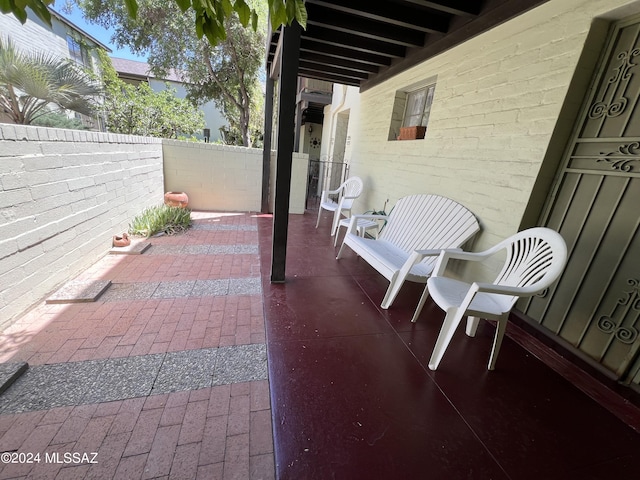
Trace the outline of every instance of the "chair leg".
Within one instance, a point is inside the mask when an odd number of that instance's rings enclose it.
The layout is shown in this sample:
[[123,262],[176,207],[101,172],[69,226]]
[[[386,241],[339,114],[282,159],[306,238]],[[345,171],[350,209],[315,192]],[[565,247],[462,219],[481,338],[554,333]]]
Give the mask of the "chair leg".
[[399,274],[397,271],[391,279],[389,286],[381,303],[381,309],[388,309],[394,301],[402,286],[404,281],[404,275],[402,278]]
[[[338,238],[340,234],[340,230],[343,225],[340,225],[340,223],[338,223],[335,235],[334,243],[334,247],[338,245],[337,244]],[[346,228],[348,232],[348,225]],[[346,232],[345,235],[346,237]],[[344,242],[344,239],[343,240]]]
[[335,236],[341,216],[341,212],[340,209],[336,209],[334,213],[331,230],[331,236]]
[[389,286],[381,304],[381,308],[388,309],[392,304],[403,285],[405,280],[409,274],[414,265],[422,259],[422,255],[414,251],[405,262],[400,270],[395,272],[393,276],[391,277]]
[[489,362],[488,366],[488,370],[494,370],[498,355],[506,329],[508,320],[508,317],[504,317],[497,320],[496,329],[493,345]]
[[322,207],[319,207],[317,221],[316,225],[316,229],[318,228],[320,221],[322,209]]
[[475,337],[479,321],[478,317],[469,316],[467,319],[466,332],[466,334],[470,337]]
[[446,350],[454,335],[456,329],[459,325],[463,317],[464,311],[460,311],[456,308],[451,308],[446,314],[445,318],[428,364],[429,369],[436,370],[439,365]]
[[419,301],[414,314],[411,320],[411,322],[415,323],[429,296],[428,285],[425,285],[425,287]]

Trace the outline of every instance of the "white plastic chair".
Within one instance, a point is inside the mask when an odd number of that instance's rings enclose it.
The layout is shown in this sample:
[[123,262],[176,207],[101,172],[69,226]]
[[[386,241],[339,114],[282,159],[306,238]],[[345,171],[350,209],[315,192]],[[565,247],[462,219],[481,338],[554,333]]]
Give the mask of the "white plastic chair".
[[[415,322],[426,300],[430,296],[436,304],[446,312],[445,318],[428,365],[431,370],[436,370],[457,328],[464,317],[468,316],[466,330],[467,335],[474,337],[479,319],[483,318],[497,321],[495,336],[488,366],[488,370],[493,370],[506,329],[509,313],[519,298],[536,295],[551,285],[561,275],[567,260],[567,248],[564,240],[556,231],[543,227],[536,227],[517,233],[486,251],[477,253],[443,250],[424,291],[412,320]],[[474,261],[481,261],[502,251],[506,251],[506,260],[502,270],[493,283],[468,283],[443,276],[447,263],[451,259]]]
[[[363,181],[358,177],[351,177],[344,182],[335,190],[324,190],[322,193],[316,226],[317,229],[320,221],[322,210],[325,210],[334,212],[334,217],[332,223],[331,236],[335,236],[342,213],[346,211],[347,217],[350,216],[353,203],[360,195],[363,189]],[[338,195],[337,202],[331,199],[328,195]]]

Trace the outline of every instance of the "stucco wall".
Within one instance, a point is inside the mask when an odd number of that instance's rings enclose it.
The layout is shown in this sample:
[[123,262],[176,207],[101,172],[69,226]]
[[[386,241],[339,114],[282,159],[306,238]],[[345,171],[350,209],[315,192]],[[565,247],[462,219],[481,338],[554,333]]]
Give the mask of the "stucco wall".
[[[392,206],[398,198],[408,194],[422,192],[446,195],[464,204],[478,216],[483,229],[473,249],[483,249],[516,232],[521,222],[580,58],[594,18],[604,15],[614,19],[640,10],[639,2],[619,0],[551,0],[551,1],[362,93],[359,100],[341,106],[350,113],[348,142],[345,156],[351,167],[350,174],[362,176],[369,190],[358,204],[360,210],[380,209],[387,198]],[[438,78],[426,139],[411,141],[387,141],[395,92],[434,76]],[[599,48],[585,54],[597,57]]]
[[127,230],[129,222],[146,207],[161,204],[163,200],[162,150],[160,139],[111,134],[0,124],[0,328],[45,296],[92,264],[110,249],[113,235]]

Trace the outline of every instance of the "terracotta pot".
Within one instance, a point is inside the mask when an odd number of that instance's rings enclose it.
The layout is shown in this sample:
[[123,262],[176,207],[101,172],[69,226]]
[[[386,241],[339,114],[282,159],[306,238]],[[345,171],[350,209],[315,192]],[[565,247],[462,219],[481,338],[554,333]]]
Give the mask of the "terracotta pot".
[[128,246],[130,245],[130,241],[129,237],[127,233],[124,233],[120,236],[117,235],[113,237],[113,246],[116,247],[123,247]]
[[424,138],[426,131],[426,126],[413,126],[411,127],[401,127],[399,136],[396,138],[399,140],[422,139]]
[[175,207],[186,208],[188,204],[189,200],[187,194],[184,192],[167,192],[164,196],[164,203],[169,206]]

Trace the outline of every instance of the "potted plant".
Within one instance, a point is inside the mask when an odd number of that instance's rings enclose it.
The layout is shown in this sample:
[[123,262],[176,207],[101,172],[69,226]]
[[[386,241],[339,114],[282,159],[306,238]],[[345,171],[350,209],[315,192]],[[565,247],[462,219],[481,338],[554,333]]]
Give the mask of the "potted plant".
[[422,139],[424,138],[426,131],[426,126],[411,126],[409,127],[401,127],[399,136],[396,138],[399,140]]

